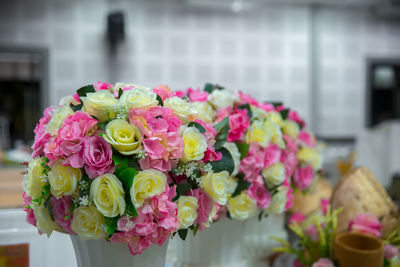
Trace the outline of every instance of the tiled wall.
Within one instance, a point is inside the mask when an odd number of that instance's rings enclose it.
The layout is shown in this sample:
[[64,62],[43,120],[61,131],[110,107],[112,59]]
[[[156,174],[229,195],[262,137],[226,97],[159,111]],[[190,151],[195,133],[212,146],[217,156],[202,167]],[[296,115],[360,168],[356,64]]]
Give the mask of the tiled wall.
[[[217,82],[226,86],[245,90],[259,99],[270,100],[282,100],[290,106],[299,110],[306,119],[310,121],[311,107],[310,78],[310,31],[311,11],[309,7],[275,7],[266,6],[258,10],[242,14],[201,10],[187,7],[177,0],[161,1],[148,0],[112,1],[66,1],[52,0],[42,1],[17,0],[1,2],[0,7],[0,43],[48,47],[50,52],[50,97],[52,105],[62,96],[70,93],[81,85],[98,80],[134,82],[151,86],[163,83],[181,89],[187,86],[201,86],[206,82]],[[320,70],[317,99],[319,103],[317,133],[328,135],[354,134],[356,130],[353,126],[355,120],[358,127],[362,125],[364,76],[364,57],[371,52],[392,54],[400,40],[399,32],[389,23],[376,21],[360,10],[356,15],[345,11],[324,9],[317,12],[317,39]],[[121,46],[115,59],[110,57],[105,39],[106,17],[108,12],[120,9],[125,12],[126,28],[126,40]],[[380,38],[375,38],[378,31]]]

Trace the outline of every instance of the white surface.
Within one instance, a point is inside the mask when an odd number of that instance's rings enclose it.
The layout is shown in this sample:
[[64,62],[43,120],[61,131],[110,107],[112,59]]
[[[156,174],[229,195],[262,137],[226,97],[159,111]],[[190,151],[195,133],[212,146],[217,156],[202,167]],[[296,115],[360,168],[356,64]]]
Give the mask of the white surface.
[[37,229],[25,222],[25,213],[20,209],[4,209],[0,211],[0,245],[12,244],[29,243],[29,258],[31,267],[77,267],[75,255],[71,241],[68,235],[54,232],[48,240],[46,236],[38,234]]

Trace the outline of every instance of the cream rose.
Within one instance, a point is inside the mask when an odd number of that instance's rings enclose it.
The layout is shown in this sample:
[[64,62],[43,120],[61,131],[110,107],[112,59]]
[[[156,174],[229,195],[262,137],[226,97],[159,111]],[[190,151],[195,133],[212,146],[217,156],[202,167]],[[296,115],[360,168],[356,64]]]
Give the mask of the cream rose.
[[246,193],[245,192],[241,192],[240,194],[234,197],[229,199],[227,207],[232,218],[242,221],[247,219],[257,214],[257,202]]
[[267,168],[264,168],[262,171],[262,175],[269,186],[273,186],[281,184],[284,181],[285,177],[285,169],[282,163],[279,162],[272,165]]
[[286,203],[287,200],[286,195],[288,190],[287,187],[283,186],[281,186],[278,188],[278,192],[272,197],[271,202],[267,210],[268,210],[269,213],[278,214],[282,213],[284,210]]
[[229,106],[233,106],[233,104],[237,98],[234,93],[228,90],[224,89],[222,90],[214,90],[208,97],[208,101],[217,109],[221,108],[225,108]]
[[213,109],[211,105],[206,102],[193,102],[192,104],[196,112],[195,113],[195,118],[202,120],[207,123],[212,123],[216,114],[215,110]]
[[32,210],[33,208],[34,215],[36,219],[36,226],[43,234],[44,232],[49,238],[53,231],[58,230],[56,231],[61,231],[61,229],[52,219],[49,213],[49,212],[48,208],[44,207],[44,205],[39,206],[31,205]]
[[322,157],[318,150],[315,148],[306,147],[302,147],[297,153],[297,156],[298,160],[304,163],[311,164],[312,168],[315,170],[317,170],[321,168],[322,164]]
[[253,118],[257,118],[261,120],[264,120],[266,118],[267,114],[268,113],[264,110],[255,106],[251,105],[250,106],[252,112],[252,116]]
[[198,205],[199,207],[197,198],[191,196],[180,196],[177,205],[178,213],[177,217],[180,225],[179,229],[185,229],[190,227],[194,223],[197,218],[198,214],[197,213]]
[[229,176],[228,179],[227,187],[227,191],[228,195],[232,195],[235,191],[238,183],[237,184],[236,178],[232,177],[234,176]]
[[227,149],[231,155],[234,161],[235,167],[233,173],[230,175],[234,176],[238,173],[240,165],[240,161],[241,155],[235,143],[227,142],[222,146]]
[[271,136],[271,142],[277,145],[281,148],[284,148],[285,146],[285,142],[284,142],[282,133],[281,129],[278,124],[277,124],[273,121],[270,119],[266,119],[268,120],[265,120],[264,124],[267,128]]
[[24,190],[32,199],[36,199],[40,197],[43,187],[48,184],[48,183],[47,179],[43,176],[43,171],[44,169],[42,165],[44,162],[42,158],[34,158],[29,162],[28,171],[24,178],[23,183]]
[[130,193],[131,199],[136,208],[141,207],[145,199],[158,195],[164,192],[166,187],[167,182],[167,178],[165,174],[157,170],[153,169],[148,169],[143,171],[139,171],[134,178],[132,188],[131,186]]
[[104,216],[93,206],[81,206],[73,210],[73,219],[71,225],[71,229],[76,233],[77,233],[82,240],[97,239],[105,238],[108,234],[104,229]]
[[133,125],[122,119],[115,119],[107,124],[103,138],[110,144],[120,153],[123,155],[131,155],[136,153],[140,150],[141,146],[141,134],[138,128],[134,125]]
[[294,122],[289,120],[287,120],[283,123],[282,130],[285,135],[286,135],[290,136],[292,139],[296,139],[299,133],[300,129],[297,123]]
[[101,123],[108,121],[116,116],[116,110],[118,106],[118,100],[107,90],[101,90],[91,93],[87,93],[86,97],[80,97],[84,104],[83,109],[89,114],[96,117]]
[[207,141],[205,137],[204,137],[202,133],[200,133],[198,129],[194,127],[190,127],[182,126],[180,130],[182,138],[184,142],[184,150],[183,155],[181,161],[185,162],[190,161],[196,160],[200,160],[204,157],[204,153],[207,149]]
[[135,85],[132,85],[135,87],[132,89],[124,91],[121,97],[120,98],[120,103],[127,106],[128,109],[135,108],[148,108],[153,107],[158,105],[157,96],[156,94],[152,92],[149,88],[144,87]]
[[283,120],[283,119],[280,113],[275,111],[271,111],[267,113],[266,118],[271,120],[275,123],[280,126],[282,126]]
[[250,126],[246,135],[246,141],[247,143],[258,142],[263,148],[267,147],[271,139],[271,137],[270,133],[267,128],[262,121],[256,120]]
[[214,201],[221,205],[225,205],[227,203],[228,187],[228,178],[229,174],[226,170],[218,173],[212,173],[212,172],[202,176],[200,179],[201,179],[201,186],[209,195]]
[[48,179],[50,184],[50,188],[52,195],[59,199],[63,196],[71,195],[77,192],[78,187],[77,185],[78,181],[82,178],[82,173],[80,169],[77,169],[70,166],[64,166],[61,161],[56,161],[52,166],[50,171],[48,173]]
[[56,108],[49,122],[46,127],[46,132],[53,134],[55,134],[62,126],[66,118],[74,113],[72,109],[67,105],[63,105],[63,106]]
[[174,97],[167,98],[164,102],[164,107],[170,108],[174,113],[183,123],[187,123],[189,120],[190,115],[194,115],[195,114],[195,110],[191,103],[186,101],[179,97],[173,96]]
[[118,215],[118,214],[122,216],[124,214],[126,205],[124,200],[125,194],[121,181],[114,175],[107,173],[109,174],[104,174],[94,179],[91,185],[90,190],[90,194],[93,199],[96,206],[99,211],[105,216],[110,217],[114,217]]

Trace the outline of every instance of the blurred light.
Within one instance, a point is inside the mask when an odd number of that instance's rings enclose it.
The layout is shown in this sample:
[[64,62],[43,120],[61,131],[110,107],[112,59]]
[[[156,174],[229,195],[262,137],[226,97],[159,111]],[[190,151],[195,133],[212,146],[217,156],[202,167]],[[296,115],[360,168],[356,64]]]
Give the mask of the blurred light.
[[231,6],[232,11],[236,13],[238,13],[242,11],[243,9],[243,4],[241,0],[234,0]]

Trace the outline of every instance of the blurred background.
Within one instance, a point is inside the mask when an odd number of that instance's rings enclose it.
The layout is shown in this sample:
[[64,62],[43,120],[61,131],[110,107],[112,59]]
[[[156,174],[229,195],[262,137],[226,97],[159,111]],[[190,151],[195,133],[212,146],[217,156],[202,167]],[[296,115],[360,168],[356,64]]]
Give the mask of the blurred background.
[[34,128],[44,108],[50,105],[56,105],[62,96],[69,95],[83,85],[99,81],[114,82],[133,82],[151,87],[163,83],[174,89],[197,88],[208,82],[217,83],[229,88],[242,90],[260,100],[281,101],[301,114],[325,147],[325,173],[332,182],[338,179],[337,165],[362,164],[370,168],[386,188],[392,187],[392,179],[400,170],[400,124],[395,120],[400,118],[400,0],[158,0],[86,0],[82,1],[40,0],[1,0],[0,6],[0,208],[21,207],[21,167],[17,164],[29,160]]

